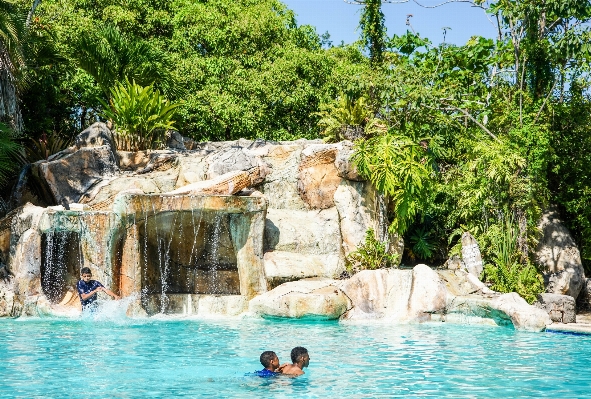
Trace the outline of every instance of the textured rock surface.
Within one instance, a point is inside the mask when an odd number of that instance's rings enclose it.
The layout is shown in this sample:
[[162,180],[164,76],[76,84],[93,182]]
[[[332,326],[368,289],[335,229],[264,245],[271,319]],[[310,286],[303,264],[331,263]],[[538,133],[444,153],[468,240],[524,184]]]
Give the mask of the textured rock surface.
[[308,318],[323,319],[338,319],[350,306],[350,301],[337,286],[338,281],[327,279],[305,279],[286,283],[251,300],[249,304],[249,311],[254,314],[266,317]]
[[535,256],[536,256],[536,263],[543,269],[547,292],[562,295],[568,295],[576,299],[585,283],[585,277],[579,251],[570,233],[562,223],[556,210],[550,208],[542,217],[538,228],[543,232],[543,236],[539,241]]
[[111,178],[118,172],[118,168],[115,156],[110,146],[102,146],[98,147],[82,148],[64,157],[54,161],[40,161],[33,165],[34,168],[38,168],[40,175],[44,178],[50,189],[57,203],[61,203],[65,201],[69,203],[79,201],[83,194],[102,181]]
[[528,331],[543,331],[546,327],[548,325],[552,323],[547,313],[544,311],[528,304],[525,300],[516,293],[509,293],[498,296],[492,303],[492,308],[500,311],[509,316],[515,328]]
[[96,122],[83,131],[76,137],[75,142],[76,149],[80,149],[86,147],[97,147],[108,146],[114,151],[116,147],[114,143],[113,138],[111,131],[107,128],[106,124],[101,122]]
[[463,233],[461,238],[462,246],[461,253],[462,251],[462,260],[464,264],[467,271],[479,279],[483,271],[483,263],[479,246],[477,242],[473,236],[469,232]]
[[412,270],[385,269],[373,271],[363,271],[354,275],[351,279],[344,281],[340,287],[351,300],[353,307],[343,318],[352,320],[359,319],[368,319],[383,318],[395,321],[415,321],[428,320],[431,313],[443,310],[445,306],[447,292],[443,283],[436,272],[425,265],[418,265]]
[[334,194],[341,181],[334,163],[337,151],[337,147],[328,147],[324,145],[319,145],[315,146],[310,146],[303,150],[302,157],[299,167],[298,182],[297,186],[300,196],[310,209],[326,209],[334,206]]
[[[217,295],[236,294],[239,273],[240,295],[248,298],[278,284],[307,277],[336,277],[343,271],[345,253],[356,249],[370,227],[376,231],[376,236],[393,251],[400,251],[401,240],[387,234],[386,204],[366,182],[362,181],[350,161],[351,143],[325,144],[320,141],[275,142],[239,140],[226,142],[193,143],[173,133],[167,150],[115,153],[111,135],[104,124],[96,124],[77,138],[77,145],[35,165],[34,177],[42,183],[50,203],[81,203],[76,209],[53,208],[44,210],[41,225],[16,234],[9,228],[0,237],[0,250],[7,252],[9,237],[21,237],[20,249],[47,251],[47,241],[54,233],[67,243],[62,246],[67,253],[68,272],[63,284],[54,284],[56,292],[47,304],[40,283],[33,283],[23,297],[13,290],[14,284],[0,293],[0,307],[16,309],[20,312],[57,311],[57,306],[70,307],[80,304],[70,290],[63,291],[78,275],[76,259],[92,268],[94,274],[114,291],[129,295],[139,292],[155,296],[163,286],[170,295],[198,295],[214,282],[208,267],[221,265]],[[267,202],[267,213],[251,208],[243,209],[235,198]],[[28,259],[2,254],[0,262],[8,257],[26,266]],[[144,198],[129,209],[126,200],[135,196]],[[202,221],[176,224],[177,219],[191,220],[202,216]],[[13,272],[0,264],[2,275]],[[263,232],[253,233],[255,226],[264,226]],[[159,275],[178,270],[178,276]],[[62,296],[69,299],[62,304],[57,303]],[[171,263],[162,269],[164,261]]]
[[537,301],[534,305],[547,312],[550,318],[553,322],[564,323],[576,323],[576,316],[575,307],[576,309],[575,299],[569,296],[565,295],[552,294],[548,293],[538,294]]
[[552,322],[546,312],[529,304],[517,294],[482,293],[482,283],[469,273],[460,270],[435,272],[425,265],[418,265],[412,271],[392,269],[387,270],[363,271],[340,283],[339,287],[351,299],[352,307],[342,318],[351,320],[368,319],[379,319],[390,322],[417,322],[431,320],[436,320],[470,324],[514,325],[514,328],[531,331],[541,331]]
[[338,215],[335,207],[325,210],[303,211],[268,209],[264,235],[265,263],[266,274],[272,285],[282,282],[308,277],[335,277],[343,271],[343,260],[341,250],[341,239]]
[[338,151],[335,160],[335,166],[337,169],[338,176],[348,180],[357,181],[365,181],[358,173],[357,169],[351,160],[351,156],[353,152],[352,148],[353,144],[347,141],[341,143],[342,147]]
[[586,278],[583,286],[576,301],[577,303],[577,307],[582,310],[591,310],[591,278]]

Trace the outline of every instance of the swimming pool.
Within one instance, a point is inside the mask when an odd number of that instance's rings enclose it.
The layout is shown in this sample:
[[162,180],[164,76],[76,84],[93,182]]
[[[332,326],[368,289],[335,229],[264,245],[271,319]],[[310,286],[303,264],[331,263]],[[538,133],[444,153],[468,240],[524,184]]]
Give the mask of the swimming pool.
[[[290,397],[314,398],[343,397],[508,398],[527,397],[578,398],[591,396],[591,370],[587,362],[591,357],[591,337],[545,333],[524,333],[508,328],[452,325],[443,323],[412,325],[360,325],[331,322],[255,320],[176,320],[151,318],[143,320],[118,319],[114,320],[0,319],[0,398],[56,398],[83,397],[116,398],[225,397],[229,398]],[[290,349],[298,344],[308,348],[311,360],[305,376],[297,378],[282,377],[266,379],[244,375],[261,368],[257,358],[263,350],[276,350],[282,363],[288,361]]]

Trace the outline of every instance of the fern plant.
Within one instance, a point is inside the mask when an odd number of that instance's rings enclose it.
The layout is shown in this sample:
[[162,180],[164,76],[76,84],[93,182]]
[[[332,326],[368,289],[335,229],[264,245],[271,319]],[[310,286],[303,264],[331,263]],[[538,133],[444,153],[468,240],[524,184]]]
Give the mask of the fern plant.
[[437,246],[430,232],[423,225],[413,231],[410,237],[410,244],[412,244],[411,250],[412,250],[413,257],[415,256],[421,259],[427,260],[432,258],[437,247]]
[[375,238],[375,234],[373,229],[367,229],[364,242],[360,244],[357,250],[347,255],[345,259],[347,272],[351,275],[363,270],[373,270],[381,268],[392,267],[395,263],[397,261],[398,255],[389,253],[385,243],[381,242]]
[[356,99],[349,95],[345,94],[340,94],[337,101],[329,104],[324,104],[320,106],[321,111],[317,113],[321,118],[318,123],[322,130],[321,132],[326,142],[337,142],[344,139],[355,140],[367,136],[371,136],[380,132],[385,132],[386,128],[382,121],[375,117],[368,104],[368,100],[366,96],[362,96]]
[[104,109],[101,116],[112,121],[114,125],[114,139],[119,150],[141,150],[157,148],[164,140],[164,135],[167,130],[175,129],[173,117],[181,103],[172,103],[163,96],[152,85],[143,87],[132,81],[127,80],[123,83],[118,83],[111,91],[111,105],[100,99]]

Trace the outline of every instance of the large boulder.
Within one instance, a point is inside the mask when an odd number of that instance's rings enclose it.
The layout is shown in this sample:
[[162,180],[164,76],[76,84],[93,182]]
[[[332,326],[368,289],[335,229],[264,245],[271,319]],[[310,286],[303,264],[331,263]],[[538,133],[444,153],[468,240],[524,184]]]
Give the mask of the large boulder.
[[67,202],[68,203],[79,202],[80,198],[90,189],[101,182],[113,178],[119,170],[117,164],[116,158],[110,145],[91,147],[84,147],[61,158],[53,161],[39,161],[33,165],[33,173],[41,177],[49,187],[51,193],[57,203]]
[[535,255],[537,264],[543,269],[546,286],[546,292],[551,293],[570,296],[576,299],[585,283],[585,277],[579,251],[570,233],[560,220],[557,210],[552,208],[545,212],[540,221],[539,227],[543,234],[539,242]]
[[110,130],[105,123],[100,122],[96,122],[80,133],[75,140],[75,145],[76,149],[109,146],[114,152],[116,149],[112,134]]
[[537,302],[533,305],[547,312],[550,318],[553,322],[564,323],[576,323],[576,314],[575,310],[576,306],[575,299],[569,296],[547,293],[537,295]]
[[384,269],[372,271],[367,270],[358,273],[350,279],[343,282],[340,287],[351,300],[353,307],[342,317],[349,320],[364,319],[385,319],[400,322],[419,321],[428,320],[431,314],[443,310],[446,304],[447,292],[445,286],[437,273],[425,265],[418,265],[412,270]]
[[338,288],[338,281],[327,279],[305,279],[291,282],[280,285],[274,289],[252,299],[249,304],[249,309],[251,313],[265,317],[305,318],[322,319],[337,319],[350,308],[350,302],[346,295]]
[[335,277],[343,271],[343,261],[341,251],[341,239],[339,225],[338,214],[335,208],[323,210],[304,211],[268,209],[264,235],[265,267],[266,273],[272,284],[308,277]]
[[358,171],[356,167],[351,160],[351,157],[353,153],[352,143],[348,141],[341,142],[341,147],[338,151],[335,160],[335,166],[337,169],[337,173],[341,178],[354,181],[364,181],[365,179],[359,175]]
[[591,278],[586,278],[583,286],[576,301],[577,303],[577,307],[582,310],[591,310]]
[[545,311],[528,304],[523,298],[516,293],[509,293],[501,295],[491,302],[491,308],[500,311],[509,316],[511,321],[516,329],[530,331],[542,331],[553,322]]

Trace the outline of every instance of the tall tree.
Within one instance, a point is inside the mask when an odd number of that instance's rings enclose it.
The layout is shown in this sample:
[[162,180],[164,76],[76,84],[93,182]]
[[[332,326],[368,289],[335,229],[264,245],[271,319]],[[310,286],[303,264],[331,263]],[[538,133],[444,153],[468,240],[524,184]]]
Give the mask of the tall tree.
[[25,65],[24,45],[26,33],[26,15],[12,3],[7,1],[0,1],[0,96],[1,100],[0,107],[0,119],[8,123],[11,127],[17,131],[22,130],[22,118],[18,104],[17,87],[17,76],[19,73],[19,69]]
[[383,60],[383,55],[386,44],[386,35],[385,18],[381,8],[382,4],[382,0],[356,0],[350,1],[344,0],[348,3],[362,5],[363,7],[360,20],[361,38],[365,46],[369,53],[370,60],[373,65],[381,64]]

